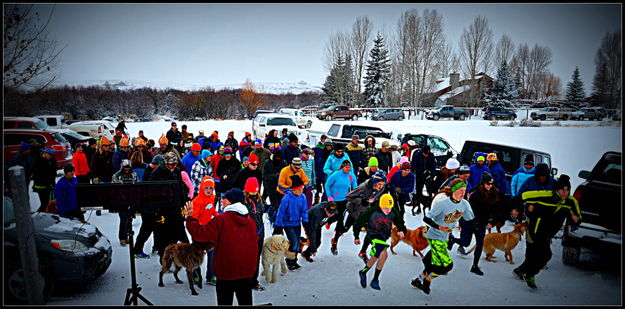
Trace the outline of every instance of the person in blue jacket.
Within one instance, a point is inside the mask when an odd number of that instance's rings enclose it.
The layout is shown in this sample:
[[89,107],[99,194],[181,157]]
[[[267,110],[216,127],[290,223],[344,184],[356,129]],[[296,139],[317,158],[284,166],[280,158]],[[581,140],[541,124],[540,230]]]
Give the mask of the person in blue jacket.
[[510,189],[511,197],[514,198],[517,194],[520,188],[528,178],[534,175],[535,171],[533,159],[531,154],[528,154],[525,159],[524,166],[516,170],[512,177],[510,185]]
[[181,160],[181,162],[189,173],[191,172],[194,164],[200,159],[200,155],[202,150],[202,147],[197,143],[193,143],[191,149]]
[[524,192],[531,191],[549,191],[553,189],[553,185],[555,181],[553,177],[550,173],[549,166],[545,163],[541,163],[535,166],[535,174],[527,178],[527,179],[519,189],[516,196],[515,201],[515,207],[512,211],[512,216],[516,218],[516,221],[519,221],[523,219],[523,214],[521,202],[521,197]]
[[494,186],[501,192],[505,194],[509,194],[509,189],[508,182],[506,178],[505,172],[499,161],[498,157],[496,153],[489,153],[486,158],[488,162],[488,167],[492,176],[494,180]]
[[395,172],[391,178],[389,185],[390,190],[394,190],[398,199],[399,211],[403,217],[405,211],[405,206],[406,202],[410,201],[410,194],[413,190],[415,186],[415,175],[411,171],[411,164],[407,162],[400,166],[402,172]]
[[304,183],[298,175],[291,175],[291,190],[285,195],[280,204],[276,218],[275,228],[273,234],[281,234],[280,229],[283,229],[290,243],[289,251],[296,253],[294,259],[285,258],[289,270],[294,270],[302,267],[297,262],[297,253],[301,250],[300,241],[302,222],[308,223],[308,212],[306,197],[302,194],[304,189]]
[[298,138],[295,134],[291,133],[290,133],[288,137],[288,144],[282,148],[283,156],[284,160],[288,163],[286,164],[291,164],[292,159],[300,157],[301,153],[301,149],[298,146],[298,142],[299,142]]
[[470,176],[467,182],[467,192],[469,192],[480,183],[482,173],[486,171],[490,173],[490,169],[485,164],[486,159],[486,155],[482,152],[477,152],[474,157],[475,163],[470,166]]
[[328,201],[334,201],[337,205],[338,213],[329,220],[328,219],[328,224],[335,222],[337,222],[335,229],[335,235],[332,241],[331,251],[334,255],[338,254],[337,246],[338,240],[342,233],[346,232],[344,216],[346,211],[347,201],[346,194],[358,186],[356,177],[352,171],[352,162],[345,158],[340,165],[340,170],[330,175],[327,179],[325,185]]
[[77,179],[74,174],[75,170],[73,164],[66,164],[63,168],[64,176],[59,179],[55,186],[55,193],[57,209],[60,216],[68,218],[76,218],[84,221],[84,216],[81,210],[78,206],[76,194],[76,186],[78,183]]
[[328,176],[340,169],[342,164],[344,160],[350,161],[350,166],[352,165],[349,155],[345,152],[345,148],[343,144],[335,144],[334,149],[327,159],[324,165],[323,172]]

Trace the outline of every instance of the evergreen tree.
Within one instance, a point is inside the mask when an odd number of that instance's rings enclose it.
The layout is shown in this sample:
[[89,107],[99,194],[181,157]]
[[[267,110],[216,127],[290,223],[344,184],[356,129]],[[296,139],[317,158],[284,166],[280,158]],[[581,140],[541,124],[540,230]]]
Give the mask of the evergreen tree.
[[385,105],[385,91],[389,76],[390,76],[390,65],[389,52],[385,47],[383,38],[379,33],[374,41],[374,46],[370,52],[370,58],[367,63],[366,70],[366,74],[364,79],[365,83],[365,90],[364,92],[365,102],[368,107],[377,107]]
[[512,75],[507,66],[507,62],[503,61],[497,73],[497,77],[494,83],[491,96],[490,94],[485,102],[489,103],[510,103],[518,97],[518,89],[515,81]]
[[600,106],[604,106],[606,101],[607,102],[610,100],[608,87],[610,83],[609,84],[608,76],[607,67],[606,63],[602,63],[601,65],[597,67],[596,72],[593,79],[593,83],[592,90],[593,88],[592,97],[592,101],[593,105]]
[[585,93],[583,83],[580,78],[579,68],[578,70],[577,66],[573,73],[572,77],[572,81],[567,84],[566,97],[567,102],[579,103],[584,102],[586,96]]

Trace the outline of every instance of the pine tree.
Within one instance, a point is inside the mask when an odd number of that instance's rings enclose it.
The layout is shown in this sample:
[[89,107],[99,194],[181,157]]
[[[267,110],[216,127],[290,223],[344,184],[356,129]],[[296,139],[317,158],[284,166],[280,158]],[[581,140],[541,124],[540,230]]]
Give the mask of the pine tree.
[[346,65],[340,52],[330,71],[330,73],[327,77],[323,87],[324,96],[327,101],[333,102],[339,104],[344,104],[343,86],[343,67]]
[[607,65],[603,62],[602,65],[597,67],[596,72],[593,79],[592,94],[592,101],[593,105],[600,106],[604,106],[606,101],[607,103],[609,99],[609,90],[607,89],[609,84],[608,78]]
[[367,63],[366,70],[366,74],[364,79],[365,83],[365,90],[364,92],[365,102],[368,107],[377,107],[385,105],[385,91],[389,76],[390,76],[390,62],[388,50],[384,47],[384,39],[379,33],[374,41],[374,46],[370,52],[370,58]]
[[518,97],[518,89],[515,81],[512,75],[507,66],[507,62],[503,61],[497,73],[497,77],[493,85],[492,94],[488,96],[487,103],[510,103]]
[[566,99],[568,102],[579,103],[584,102],[586,96],[585,93],[583,83],[580,78],[579,68],[578,70],[577,66],[573,73],[572,77],[572,81],[567,84]]

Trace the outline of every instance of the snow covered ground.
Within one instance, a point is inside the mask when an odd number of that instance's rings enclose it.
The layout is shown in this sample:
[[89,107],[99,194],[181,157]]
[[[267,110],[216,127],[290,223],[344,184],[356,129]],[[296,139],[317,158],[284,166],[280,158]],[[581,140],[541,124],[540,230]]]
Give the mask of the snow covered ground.
[[[622,305],[622,292],[621,269],[610,269],[609,264],[620,265],[621,261],[584,250],[580,267],[572,267],[562,264],[560,239],[555,239],[552,247],[553,257],[546,268],[537,277],[538,291],[533,291],[513,277],[511,270],[523,261],[525,245],[524,239],[512,253],[517,265],[508,264],[499,250],[495,255],[500,263],[489,263],[482,258],[480,266],[486,275],[478,276],[469,272],[473,256],[461,256],[453,249],[454,268],[450,273],[435,280],[429,296],[411,286],[410,282],[423,268],[420,258],[412,256],[410,247],[402,242],[395,249],[398,255],[391,255],[380,277],[381,291],[360,288],[357,272],[363,265],[357,254],[360,246],[354,245],[351,231],[344,235],[339,242],[339,256],[333,256],[328,247],[334,231],[323,229],[321,247],[314,263],[309,263],[300,258],[302,269],[282,275],[276,284],[267,284],[263,278],[259,279],[267,290],[254,293],[254,304],[271,303],[275,305],[540,305]],[[590,170],[606,150],[622,151],[620,123],[600,127],[598,122],[562,121],[562,125],[589,125],[585,127],[490,127],[489,122],[477,118],[467,121],[439,121],[417,120],[371,122],[357,120],[395,133],[431,133],[444,138],[459,152],[465,140],[473,139],[525,147],[544,151],[552,154],[553,166],[559,168],[559,174],[569,174],[573,188],[583,181],[576,175],[581,169]],[[105,274],[95,282],[81,289],[55,295],[48,301],[48,305],[121,305],[130,283],[128,249],[117,242],[118,216],[104,211],[101,217],[90,211],[84,216],[108,237],[113,245],[113,262]],[[157,258],[136,261],[138,282],[143,289],[141,294],[156,305],[216,305],[215,287],[205,285],[198,296],[191,296],[184,276],[180,277],[186,283],[178,286],[170,273],[164,277],[165,288],[157,286],[160,267]],[[208,136],[216,128],[223,142],[228,131],[233,130],[237,139],[243,137],[243,132],[251,130],[251,120],[239,121],[233,120],[211,121],[178,121],[178,127],[185,123],[193,134],[203,128]],[[132,136],[137,136],[138,130],[143,129],[147,137],[156,139],[170,128],[169,122],[146,123],[126,123]],[[421,215],[413,216],[408,213],[405,218],[407,227],[413,229],[423,224]],[[329,128],[332,122],[315,121],[312,129],[323,130]],[[39,206],[37,195],[31,192],[30,199],[33,211]],[[141,220],[139,216],[132,225],[137,233]],[[152,248],[152,238],[145,245],[146,252]],[[513,227],[506,225],[502,232],[509,232]]]

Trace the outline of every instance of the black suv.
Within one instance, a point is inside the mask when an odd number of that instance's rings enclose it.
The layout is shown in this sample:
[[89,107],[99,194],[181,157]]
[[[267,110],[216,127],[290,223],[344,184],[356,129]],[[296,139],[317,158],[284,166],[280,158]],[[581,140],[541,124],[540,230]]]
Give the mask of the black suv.
[[[508,183],[510,183],[512,176],[517,169],[523,166],[523,163],[527,155],[533,155],[534,164],[545,163],[551,168],[551,157],[549,153],[541,151],[513,146],[497,144],[478,141],[466,140],[458,157],[458,161],[461,163],[469,166],[473,164],[474,155],[478,152],[489,153],[494,152],[498,153],[498,159],[505,172]],[[557,174],[557,169],[552,169],[552,174]]]
[[455,157],[457,156],[457,151],[451,147],[451,145],[443,138],[439,136],[427,134],[412,134],[408,133],[403,136],[401,134],[397,136],[402,145],[406,143],[410,140],[415,141],[418,148],[421,149],[426,145],[429,145],[433,154],[434,154],[436,163],[437,169],[445,165],[448,158]]
[[512,120],[516,119],[517,116],[515,112],[504,107],[489,106],[485,108],[485,109],[483,117],[484,120],[488,120],[501,119]]
[[582,217],[581,224],[577,225],[573,224],[567,220],[562,240],[563,251],[562,255],[563,263],[570,265],[576,264],[579,260],[582,247],[607,250],[608,254],[615,256],[620,256],[621,246],[622,192],[621,187],[622,167],[621,152],[606,152],[590,172],[585,170],[580,171],[578,176],[587,180],[577,187],[573,195],[578,201]]

